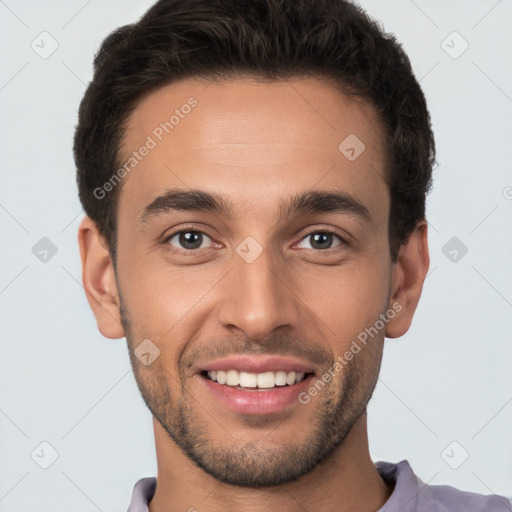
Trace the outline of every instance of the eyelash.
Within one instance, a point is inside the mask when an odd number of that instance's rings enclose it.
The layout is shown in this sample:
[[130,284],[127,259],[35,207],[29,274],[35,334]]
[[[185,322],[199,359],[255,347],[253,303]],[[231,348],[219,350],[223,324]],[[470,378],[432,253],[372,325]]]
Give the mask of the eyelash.
[[[191,227],[189,228],[183,228],[168,235],[163,242],[171,253],[189,256],[195,255],[203,249],[177,249],[170,245],[169,241],[177,235],[184,233],[188,233],[192,232],[204,235],[211,239],[213,238],[203,231]],[[330,247],[327,249],[311,249],[318,253],[324,252],[326,253],[333,249],[344,247],[350,245],[347,241],[337,233],[330,229],[327,228],[323,229],[317,229],[305,234],[301,239],[299,243],[311,236],[319,233],[332,235],[338,238],[340,242],[340,244],[334,247]]]

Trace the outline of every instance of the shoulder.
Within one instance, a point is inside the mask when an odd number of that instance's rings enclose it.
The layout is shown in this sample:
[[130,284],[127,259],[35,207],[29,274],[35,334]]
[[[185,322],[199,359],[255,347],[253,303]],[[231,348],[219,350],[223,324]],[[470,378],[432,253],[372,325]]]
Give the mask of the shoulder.
[[382,461],[375,463],[381,477],[388,483],[395,486],[391,496],[379,512],[391,512],[395,510],[402,510],[402,512],[507,512],[512,512],[511,500],[503,496],[495,495],[484,495],[460,490],[449,485],[429,485],[425,483],[415,475],[407,460],[403,460],[398,463],[393,463]]
[[484,495],[460,490],[448,485],[431,485],[429,489],[431,496],[431,500],[436,507],[435,512],[449,512],[453,511],[462,512],[512,512],[512,507],[511,502],[508,498],[494,494],[490,495]]
[[138,480],[134,486],[131,500],[127,512],[147,512],[149,503],[153,497],[156,489],[157,480],[156,477],[146,477]]

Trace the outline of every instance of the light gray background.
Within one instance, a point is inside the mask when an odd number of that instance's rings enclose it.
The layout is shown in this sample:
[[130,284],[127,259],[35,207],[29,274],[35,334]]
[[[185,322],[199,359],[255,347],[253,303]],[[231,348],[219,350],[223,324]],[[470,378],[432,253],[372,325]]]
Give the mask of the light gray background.
[[[83,214],[77,196],[71,146],[79,102],[92,73],[93,54],[102,39],[117,26],[135,21],[153,3],[148,0],[112,1],[86,0],[0,0],[0,170],[0,223],[2,235],[0,269],[1,346],[0,373],[0,511],[125,511],[136,479],[157,474],[151,418],[140,396],[130,369],[125,340],[106,340],[99,334],[82,288],[76,229]],[[360,3],[402,42],[427,97],[437,142],[439,166],[435,170],[435,187],[428,201],[431,265],[415,320],[408,334],[397,340],[387,340],[380,379],[369,407],[370,448],[373,459],[397,462],[406,458],[423,482],[449,485],[484,494],[496,493],[512,496],[512,176],[511,167],[512,115],[512,1],[366,0]],[[58,49],[45,60],[30,47],[33,41],[40,46],[43,30],[58,42]],[[31,250],[42,237],[50,238],[58,252],[44,263]],[[442,249],[455,236],[469,251],[453,263],[450,248]],[[46,440],[59,454],[48,470],[35,463],[50,462],[51,450],[39,444]],[[466,451],[470,456],[457,470],[450,467],[460,464]],[[470,47],[459,57],[466,40]]]

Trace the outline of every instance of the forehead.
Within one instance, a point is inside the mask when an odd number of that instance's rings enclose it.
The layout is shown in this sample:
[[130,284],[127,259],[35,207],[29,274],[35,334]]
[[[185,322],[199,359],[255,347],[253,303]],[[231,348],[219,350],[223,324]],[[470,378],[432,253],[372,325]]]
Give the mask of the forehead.
[[387,189],[384,179],[386,157],[382,127],[374,110],[366,101],[346,96],[328,82],[317,78],[303,78],[290,81],[259,82],[246,78],[215,83],[189,79],[165,86],[146,96],[136,107],[126,123],[120,159],[125,169],[119,203],[119,212],[129,209],[134,219],[153,198],[172,188],[201,189],[229,196],[246,211],[252,206],[274,212],[272,203],[287,193],[299,193],[315,187],[345,189],[358,198],[377,216],[385,214]]

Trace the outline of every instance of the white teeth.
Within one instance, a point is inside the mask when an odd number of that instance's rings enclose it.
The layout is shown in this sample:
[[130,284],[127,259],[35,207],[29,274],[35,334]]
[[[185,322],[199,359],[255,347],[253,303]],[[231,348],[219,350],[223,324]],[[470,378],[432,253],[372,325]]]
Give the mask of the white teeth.
[[228,370],[226,373],[226,384],[230,386],[235,386],[239,385],[239,372],[235,370]]
[[239,385],[242,387],[249,387],[253,388],[257,387],[257,375],[252,373],[244,372],[240,372],[239,381]]
[[270,371],[271,372],[268,372],[257,374],[257,384],[258,388],[271,388],[275,386],[275,376],[274,372]]
[[291,373],[290,371],[287,375],[286,381],[288,385],[292,385],[295,381],[296,374],[293,370]]
[[258,374],[231,369],[224,371],[208,371],[207,374],[210,379],[221,384],[225,384],[229,386],[238,386],[246,388],[259,388],[268,389],[277,386],[293,385],[304,380],[305,376],[304,372],[269,371]]
[[275,384],[278,386],[283,386],[287,384],[287,373],[284,371],[279,371],[275,372]]

